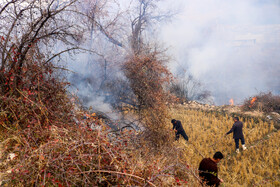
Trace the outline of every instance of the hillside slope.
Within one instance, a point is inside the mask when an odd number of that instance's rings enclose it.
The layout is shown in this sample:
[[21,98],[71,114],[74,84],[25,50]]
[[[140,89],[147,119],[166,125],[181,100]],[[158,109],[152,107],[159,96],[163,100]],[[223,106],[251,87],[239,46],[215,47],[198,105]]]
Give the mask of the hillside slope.
[[[226,156],[219,165],[220,169],[219,177],[225,181],[224,186],[280,186],[280,174],[279,170],[280,162],[279,154],[280,156],[280,141],[279,137],[280,133],[274,126],[275,122],[273,120],[267,121],[261,116],[257,116],[244,115],[236,106],[234,112],[230,112],[217,107],[208,107],[212,110],[201,109],[198,103],[192,106],[188,105],[176,107],[172,110],[173,118],[181,120],[186,132],[191,141],[187,144],[180,140],[185,150],[185,158],[189,159],[185,161],[192,164],[193,167],[198,167],[200,160],[204,157],[211,157],[216,151],[220,151]],[[233,123],[232,116],[240,114],[241,118],[240,120],[244,122],[244,132],[246,144],[248,150],[242,151],[238,154],[235,153],[235,145],[231,135],[224,136],[230,129]]]
[[[195,103],[195,107],[184,105],[174,105],[170,112],[172,118],[181,120],[190,142],[185,142],[181,137],[179,141],[174,141],[174,135],[170,121],[166,122],[166,132],[170,130],[169,136],[165,140],[171,144],[155,149],[141,138],[141,132],[132,132],[125,128],[123,133],[111,135],[111,130],[99,117],[94,115],[84,120],[82,113],[78,120],[82,123],[78,126],[51,127],[47,130],[39,131],[40,137],[46,133],[50,135],[37,147],[31,146],[29,141],[21,135],[20,139],[21,145],[12,143],[19,140],[14,136],[1,142],[5,151],[1,158],[0,170],[2,174],[3,185],[11,185],[18,186],[19,184],[27,186],[32,184],[59,185],[68,186],[69,180],[74,186],[78,184],[82,186],[90,183],[96,185],[120,185],[183,186],[199,186],[198,169],[199,162],[205,157],[212,157],[216,151],[221,151],[225,157],[219,164],[219,177],[225,181],[223,186],[280,186],[280,180],[279,166],[280,162],[280,142],[279,138],[280,132],[275,128],[276,122],[261,116],[244,115],[237,107],[226,106],[220,107],[208,106],[212,110],[205,110]],[[233,124],[232,116],[239,115],[244,124],[244,131],[247,150],[236,155],[232,135],[224,136]],[[10,161],[6,160],[9,153],[16,153],[17,157]],[[94,129],[88,128],[90,123],[97,123],[99,128]],[[234,108],[233,112],[229,112],[224,108]],[[28,133],[33,128],[29,128],[25,131]],[[26,170],[21,170],[22,166]],[[15,176],[15,180],[10,179]]]

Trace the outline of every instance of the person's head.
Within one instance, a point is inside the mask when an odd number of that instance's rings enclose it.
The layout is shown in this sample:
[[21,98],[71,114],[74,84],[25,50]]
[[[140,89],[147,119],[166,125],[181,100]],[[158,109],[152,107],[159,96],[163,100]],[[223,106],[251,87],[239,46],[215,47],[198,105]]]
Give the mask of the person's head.
[[233,118],[235,122],[240,120],[239,119],[238,117],[237,117],[235,117]]
[[221,159],[225,158],[224,157],[222,153],[218,151],[218,152],[215,153],[213,157],[214,160],[217,164]]
[[176,122],[175,118],[174,120],[173,118],[171,121],[172,124],[175,124]]

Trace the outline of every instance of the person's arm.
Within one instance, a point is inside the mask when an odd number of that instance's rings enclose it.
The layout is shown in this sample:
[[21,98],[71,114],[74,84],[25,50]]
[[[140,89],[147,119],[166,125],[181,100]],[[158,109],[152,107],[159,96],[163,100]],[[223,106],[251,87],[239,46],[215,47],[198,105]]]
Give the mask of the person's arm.
[[219,184],[223,181],[219,179],[218,176],[218,169],[216,165],[215,167],[211,168],[213,169],[213,173],[211,179],[211,181],[215,184],[219,185]]
[[212,178],[212,183],[219,185],[220,185],[221,181],[219,178],[215,177]]
[[213,180],[215,184],[220,185],[220,183],[223,181],[218,178],[216,176],[214,180]]
[[233,132],[236,126],[235,125],[234,123],[232,127],[230,130],[231,131],[229,131],[225,134],[227,135]]

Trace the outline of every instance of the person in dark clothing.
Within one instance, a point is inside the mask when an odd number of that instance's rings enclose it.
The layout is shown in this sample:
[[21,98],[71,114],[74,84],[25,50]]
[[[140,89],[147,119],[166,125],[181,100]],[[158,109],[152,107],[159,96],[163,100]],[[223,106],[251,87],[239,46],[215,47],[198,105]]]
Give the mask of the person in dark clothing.
[[241,140],[241,142],[243,150],[246,150],[247,149],[245,145],[245,141],[243,133],[243,124],[239,119],[238,117],[234,117],[233,120],[234,118],[234,123],[231,129],[225,134],[227,135],[233,132],[233,138],[235,141],[236,148],[236,152],[239,153],[239,140]]
[[173,125],[173,131],[175,128],[175,140],[179,140],[179,139],[180,133],[186,141],[188,141],[188,137],[185,132],[185,131],[182,126],[181,121],[173,119],[172,118],[171,122]]
[[209,186],[219,186],[223,181],[223,180],[218,178],[218,169],[217,165],[224,156],[223,155],[221,152],[216,152],[213,157],[214,158],[205,158],[200,162],[199,167],[199,176],[203,183]]

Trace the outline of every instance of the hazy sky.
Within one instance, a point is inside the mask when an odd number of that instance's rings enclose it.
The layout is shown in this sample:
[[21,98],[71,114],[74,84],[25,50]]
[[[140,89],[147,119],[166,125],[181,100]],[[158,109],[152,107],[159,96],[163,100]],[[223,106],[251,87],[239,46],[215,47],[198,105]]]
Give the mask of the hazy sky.
[[171,65],[173,73],[178,69],[184,69],[190,72],[205,85],[206,88],[212,92],[216,104],[229,104],[229,99],[233,98],[236,104],[240,104],[244,99],[260,92],[264,92],[271,91],[276,94],[280,94],[280,0],[183,0],[169,1],[168,7],[180,10],[178,14],[172,19],[173,21],[162,26],[160,36],[167,46],[169,46],[170,52],[176,60]]

